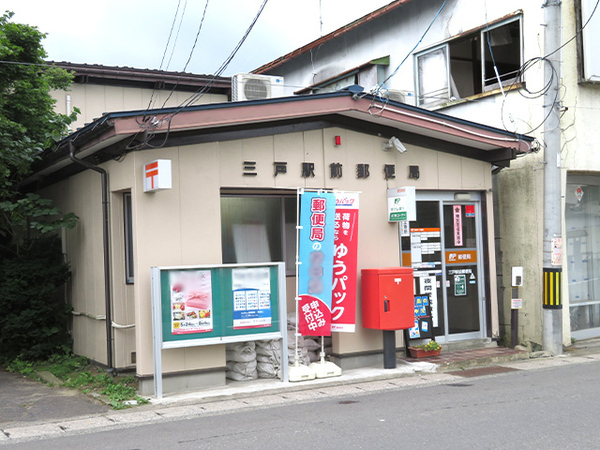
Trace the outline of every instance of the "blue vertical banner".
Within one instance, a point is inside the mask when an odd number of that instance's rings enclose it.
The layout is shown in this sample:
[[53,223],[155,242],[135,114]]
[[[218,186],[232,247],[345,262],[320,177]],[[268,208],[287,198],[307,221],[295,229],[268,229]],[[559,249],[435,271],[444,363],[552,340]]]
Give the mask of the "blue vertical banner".
[[306,192],[301,195],[300,205],[299,266],[298,293],[299,331],[302,335],[327,336],[331,335],[331,318],[335,221],[336,201],[335,194],[323,192]]

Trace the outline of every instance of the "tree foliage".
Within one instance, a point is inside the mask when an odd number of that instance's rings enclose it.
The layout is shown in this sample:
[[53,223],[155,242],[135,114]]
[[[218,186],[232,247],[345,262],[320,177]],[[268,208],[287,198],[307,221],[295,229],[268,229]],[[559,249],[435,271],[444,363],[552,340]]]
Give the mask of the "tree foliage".
[[24,194],[20,189],[23,182],[30,173],[32,165],[40,156],[42,150],[49,147],[67,133],[67,125],[76,118],[54,112],[55,101],[50,94],[50,90],[66,90],[70,85],[73,77],[63,69],[47,65],[44,59],[47,55],[41,43],[45,35],[35,27],[12,22],[13,13],[8,12],[0,17],[0,244],[2,252],[18,253],[23,245],[29,245],[32,238],[64,226],[73,227],[76,219],[73,215],[63,216],[45,200],[34,194]]
[[8,12],[0,17],[0,360],[20,356],[27,358],[46,358],[54,351],[70,344],[67,322],[71,308],[65,302],[62,288],[69,275],[69,267],[63,261],[60,242],[54,231],[62,227],[74,227],[77,218],[72,214],[63,214],[46,199],[23,189],[24,182],[31,173],[33,164],[40,158],[42,150],[47,149],[68,133],[67,125],[76,117],[55,113],[51,91],[68,89],[72,76],[62,69],[47,65],[44,59],[47,55],[42,46],[44,35],[36,27],[12,22],[13,13]]

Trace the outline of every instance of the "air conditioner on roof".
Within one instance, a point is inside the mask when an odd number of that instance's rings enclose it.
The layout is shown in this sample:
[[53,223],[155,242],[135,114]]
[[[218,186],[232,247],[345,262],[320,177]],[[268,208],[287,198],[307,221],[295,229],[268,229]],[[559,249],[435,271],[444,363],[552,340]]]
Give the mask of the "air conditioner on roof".
[[283,77],[241,73],[233,75],[232,80],[232,101],[245,101],[266,99],[284,96],[284,81]]

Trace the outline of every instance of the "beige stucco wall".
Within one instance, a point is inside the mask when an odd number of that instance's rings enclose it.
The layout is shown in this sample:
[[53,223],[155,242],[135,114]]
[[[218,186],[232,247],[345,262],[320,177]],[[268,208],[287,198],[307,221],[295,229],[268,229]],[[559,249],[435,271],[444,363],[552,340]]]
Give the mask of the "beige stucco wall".
[[[73,212],[80,218],[74,229],[66,231],[63,235],[72,274],[68,290],[69,300],[73,307],[72,332],[75,352],[90,358],[103,364],[107,364],[107,349],[105,316],[104,261],[103,247],[101,178],[98,173],[88,170],[41,191],[42,195],[53,199],[55,204],[64,212]],[[132,185],[131,173],[134,161],[127,161],[121,164],[116,163],[106,165],[110,172],[111,195],[109,199],[112,243],[111,248],[111,267],[113,322],[113,363],[115,367],[122,368],[134,366],[131,353],[135,351],[135,321],[134,286],[125,284],[124,257],[124,237],[122,192],[130,190]]]
[[[72,112],[74,108],[79,108],[81,112],[76,121],[71,125],[71,129],[74,131],[100,117],[107,112],[139,110],[150,108],[172,107],[184,104],[194,93],[190,92],[171,92],[166,90],[156,91],[149,89],[115,86],[107,86],[95,84],[86,84],[74,83],[68,91],[53,91],[51,94],[56,101],[55,110],[60,113],[65,114]],[[201,104],[223,102],[227,102],[227,96],[218,94],[204,94],[194,104]]]
[[[153,374],[150,268],[154,266],[209,264],[221,264],[220,187],[255,187],[293,189],[297,187],[330,188],[360,192],[358,268],[399,266],[398,225],[388,223],[386,217],[386,188],[414,185],[419,190],[481,190],[489,202],[492,182],[489,164],[409,145],[406,153],[382,152],[383,139],[347,130],[334,128],[241,140],[141,151],[128,154],[121,162],[112,161],[102,165],[110,173],[113,294],[115,322],[120,325],[135,324],[135,328],[115,329],[115,363],[118,367],[131,365],[131,352],[137,352],[136,372],[140,375]],[[46,190],[45,194],[59,200],[59,206],[80,216],[78,226],[67,233],[68,256],[73,268],[71,298],[76,311],[99,315],[105,314],[103,293],[100,176],[88,170]],[[222,345],[162,351],[164,373],[225,366],[225,351]],[[106,347],[104,321],[78,316],[73,319],[77,352],[99,361],[105,361]],[[334,333],[334,352],[340,354],[378,350],[382,348],[381,332],[362,328],[359,281],[356,333]],[[132,192],[133,209],[135,284],[125,285],[122,214],[122,191]],[[171,159],[173,189],[144,194],[142,183],[142,165],[156,159]],[[302,179],[300,169],[302,161],[315,162],[315,178]],[[243,160],[257,161],[257,177],[243,177]],[[354,170],[357,163],[370,164],[370,178],[357,180]],[[329,164],[333,162],[343,163],[343,178],[334,180],[329,177]],[[383,164],[396,164],[396,179],[385,181],[383,175]],[[287,174],[273,177],[273,161],[287,161]],[[408,165],[419,165],[421,177],[417,180],[408,180]],[[293,278],[288,278],[288,304],[293,305]],[[498,311],[493,307],[492,330],[497,335]],[[493,236],[492,210],[489,205],[486,221]],[[495,292],[495,272],[490,273],[491,293]],[[333,144],[335,135],[341,136],[342,145],[336,148]],[[492,241],[490,268],[495,266]]]

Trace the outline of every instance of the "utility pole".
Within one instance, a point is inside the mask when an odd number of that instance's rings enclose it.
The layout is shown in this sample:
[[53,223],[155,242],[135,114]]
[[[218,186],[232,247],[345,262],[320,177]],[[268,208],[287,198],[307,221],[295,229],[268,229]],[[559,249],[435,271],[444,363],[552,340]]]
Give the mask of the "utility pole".
[[561,202],[561,134],[558,96],[561,68],[560,51],[555,51],[560,47],[561,37],[561,0],[548,0],[543,4],[545,21],[544,47],[547,58],[544,62],[544,82],[547,87],[543,100],[544,128],[545,155],[544,176],[543,273],[543,348],[555,355],[562,354],[562,251],[561,225],[562,221]]

